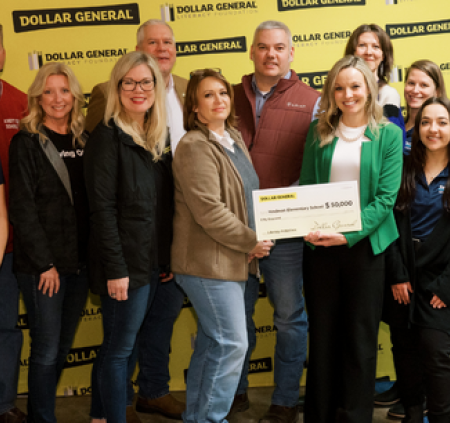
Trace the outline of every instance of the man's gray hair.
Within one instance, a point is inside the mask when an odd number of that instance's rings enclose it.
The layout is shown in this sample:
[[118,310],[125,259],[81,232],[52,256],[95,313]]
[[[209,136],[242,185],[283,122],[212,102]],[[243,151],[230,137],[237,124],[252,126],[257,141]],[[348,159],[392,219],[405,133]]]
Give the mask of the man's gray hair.
[[284,31],[288,37],[289,41],[289,49],[293,48],[292,47],[292,35],[290,30],[287,25],[282,22],[273,20],[269,20],[263,22],[259,24],[254,33],[253,40],[252,44],[254,45],[255,40],[258,33],[261,31],[265,30],[280,29]]
[[175,43],[175,39],[173,31],[171,27],[165,22],[159,19],[150,19],[139,26],[137,33],[137,46],[139,46],[144,40],[144,35],[145,27],[149,26],[162,25],[166,26],[170,31],[172,35],[173,42]]

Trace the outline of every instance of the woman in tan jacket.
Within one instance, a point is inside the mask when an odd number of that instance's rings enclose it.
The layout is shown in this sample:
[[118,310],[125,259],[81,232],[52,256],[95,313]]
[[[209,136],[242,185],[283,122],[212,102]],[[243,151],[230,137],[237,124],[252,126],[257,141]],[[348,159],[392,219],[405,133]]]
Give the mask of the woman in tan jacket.
[[184,126],[187,133],[180,141],[173,164],[175,196],[174,238],[172,246],[172,267],[177,282],[188,295],[198,315],[198,335],[188,374],[186,411],[183,415],[184,422],[222,422],[228,413],[236,390],[247,348],[247,339],[244,300],[245,282],[248,278],[249,264],[253,258],[269,255],[271,241],[257,242],[251,201],[252,190],[258,189],[259,183],[246,148],[238,131],[234,129],[234,106],[231,86],[219,72],[209,69],[192,72],[184,106]]

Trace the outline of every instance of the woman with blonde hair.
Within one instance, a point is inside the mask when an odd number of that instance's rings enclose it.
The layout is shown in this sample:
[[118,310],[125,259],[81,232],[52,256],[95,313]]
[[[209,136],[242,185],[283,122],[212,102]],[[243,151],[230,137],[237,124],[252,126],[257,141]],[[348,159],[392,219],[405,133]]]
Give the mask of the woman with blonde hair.
[[80,314],[85,304],[88,288],[86,265],[89,221],[87,200],[83,174],[83,160],[84,146],[87,136],[83,131],[84,119],[82,112],[84,97],[80,86],[71,69],[63,63],[47,63],[40,69],[28,92],[29,115],[21,121],[21,131],[13,137],[10,148],[10,217],[14,230],[14,247],[13,254],[14,270],[27,308],[32,342],[28,378],[28,414],[31,421],[55,423],[56,419],[54,414],[56,387],[74,337]]
[[310,346],[305,409],[305,423],[349,422],[371,423],[373,410],[373,388],[375,381],[378,329],[382,308],[384,285],[384,251],[398,236],[392,211],[401,179],[402,156],[401,129],[384,120],[381,106],[376,101],[378,89],[376,80],[364,60],[356,56],[346,56],[333,66],[324,85],[317,121],[313,122],[307,137],[300,181],[300,185],[324,184],[333,182],[356,181],[358,186],[362,229],[354,232],[336,233],[311,232],[304,239],[311,246],[305,249],[304,285],[310,324]]
[[171,210],[156,210],[162,207],[159,194],[166,189],[164,179],[160,177],[160,164],[164,165],[164,153],[166,140],[165,85],[155,60],[148,54],[141,52],[132,52],[122,57],[116,64],[111,75],[104,121],[95,128],[87,145],[85,172],[91,219],[90,280],[92,292],[100,295],[102,306],[104,339],[92,371],[92,386],[93,392],[91,414],[93,422],[124,423],[126,418],[126,390],[128,361],[133,350],[137,334],[150,304],[159,277],[157,247],[157,218],[160,213],[169,213]]

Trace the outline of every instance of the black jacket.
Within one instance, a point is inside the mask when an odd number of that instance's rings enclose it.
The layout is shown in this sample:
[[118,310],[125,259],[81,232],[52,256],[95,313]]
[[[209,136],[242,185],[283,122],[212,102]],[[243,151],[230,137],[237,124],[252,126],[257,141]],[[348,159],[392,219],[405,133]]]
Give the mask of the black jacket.
[[[415,255],[411,232],[410,212],[404,213],[395,210],[395,215],[400,236],[398,240],[389,247],[386,253],[387,287],[383,317],[384,321],[396,327],[407,327],[410,320],[419,325],[450,332],[450,216],[447,212],[440,218],[432,232]],[[401,305],[393,299],[391,284],[410,282],[414,291],[411,297],[411,306]],[[429,304],[434,293],[447,305],[447,308],[435,309]]]
[[[170,166],[170,150],[165,160],[155,163],[151,154],[135,143],[131,137],[110,121],[109,126],[100,123],[93,132],[86,146],[85,157],[85,176],[90,209],[91,229],[90,252],[90,268],[91,290],[101,295],[107,295],[107,280],[129,277],[131,290],[149,284],[151,272],[158,266],[157,219],[163,216],[167,225],[161,225],[160,231],[161,237],[167,241],[166,249],[170,250],[173,207],[173,185]],[[168,195],[163,197],[169,205],[168,209],[157,212],[157,205],[163,201],[158,194],[165,181],[168,187]],[[162,248],[160,253],[161,261],[167,260],[168,255]]]
[[49,269],[50,264],[54,265],[60,274],[77,272],[78,268],[77,221],[72,196],[70,181],[66,166],[52,142],[48,140],[44,143],[40,142],[38,135],[21,131],[12,138],[9,154],[10,182],[10,200],[9,209],[10,219],[14,229],[14,271],[22,273],[37,275]]

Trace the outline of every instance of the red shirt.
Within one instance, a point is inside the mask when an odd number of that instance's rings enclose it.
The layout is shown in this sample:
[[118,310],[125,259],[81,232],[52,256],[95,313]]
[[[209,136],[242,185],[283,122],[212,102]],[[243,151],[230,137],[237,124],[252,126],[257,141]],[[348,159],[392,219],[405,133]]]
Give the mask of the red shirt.
[[[0,158],[3,169],[5,182],[6,204],[9,205],[9,147],[11,139],[19,130],[19,124],[21,119],[26,115],[28,104],[26,94],[4,81],[0,79],[3,89],[0,99]],[[9,237],[6,249],[6,253],[12,252],[12,244],[13,238],[12,227],[10,224],[9,233]]]

